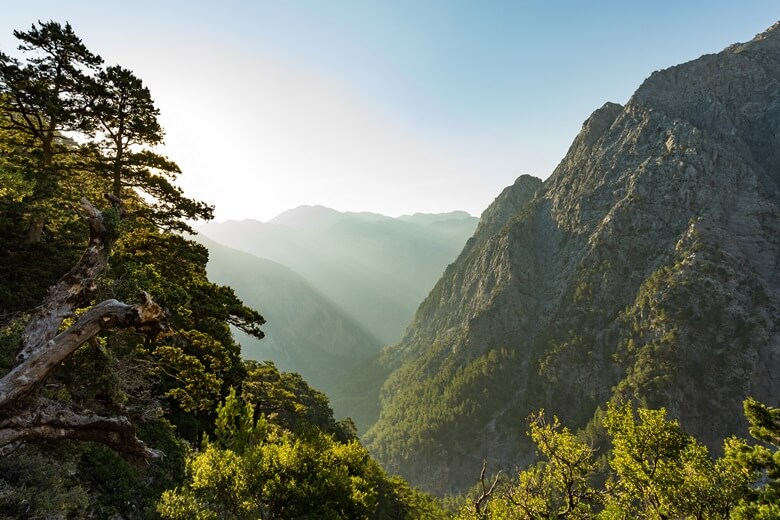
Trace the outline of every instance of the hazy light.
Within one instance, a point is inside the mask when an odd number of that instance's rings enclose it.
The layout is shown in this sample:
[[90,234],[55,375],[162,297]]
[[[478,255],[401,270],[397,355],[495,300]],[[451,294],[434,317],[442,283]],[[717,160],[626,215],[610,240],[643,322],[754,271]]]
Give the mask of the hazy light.
[[[496,186],[479,185],[479,173],[469,164],[459,163],[454,156],[430,143],[416,139],[322,78],[292,69],[263,57],[231,56],[231,60],[204,50],[195,54],[188,50],[170,56],[177,64],[176,82],[168,81],[154,87],[156,99],[165,109],[162,119],[167,131],[165,152],[177,161],[186,173],[179,182],[189,195],[217,203],[217,215],[220,219],[249,217],[267,220],[282,211],[301,204],[319,204],[349,211],[369,210],[394,215],[419,211],[447,211],[459,208],[478,214],[495,195]],[[197,83],[197,90],[186,88]]]
[[463,209],[477,216],[506,185],[525,172],[545,179],[561,159],[584,119],[606,101],[623,103],[651,72],[752,37],[776,21],[775,0],[711,1],[707,8],[666,0],[651,4],[618,2],[567,2],[545,3],[498,1],[489,4],[432,0],[402,0],[371,2],[227,1],[220,3],[178,0],[133,2],[76,0],[40,0],[4,5],[0,50],[12,51],[16,44],[10,33],[40,20],[69,21],[88,46],[112,64],[118,63],[134,71],[149,86],[162,114],[167,152],[185,171],[179,182],[188,195],[216,205],[216,218],[271,218],[284,210],[304,204],[320,204],[344,211],[372,211],[390,215]]

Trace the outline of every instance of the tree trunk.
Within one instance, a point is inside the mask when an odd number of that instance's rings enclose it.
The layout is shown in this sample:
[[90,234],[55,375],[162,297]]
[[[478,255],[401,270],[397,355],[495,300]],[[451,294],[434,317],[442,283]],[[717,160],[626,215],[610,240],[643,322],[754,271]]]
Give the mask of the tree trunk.
[[[38,177],[35,190],[37,192],[45,188],[51,181],[53,158],[53,149],[54,137],[56,133],[56,121],[52,118],[46,126],[37,130],[40,136],[42,156],[40,160]],[[44,227],[46,223],[46,215],[39,210],[31,216],[29,225],[24,242],[25,245],[37,244],[41,241]],[[28,122],[34,129],[33,123],[28,121]],[[39,118],[39,124],[43,124]]]
[[126,417],[104,417],[89,413],[81,413],[67,407],[62,403],[40,398],[35,401],[35,407],[29,406],[9,419],[0,422],[0,456],[10,453],[21,442],[25,441],[70,439],[99,442],[104,444],[141,466],[162,455],[159,451],[151,449],[136,437],[133,426]]
[[[89,300],[95,289],[95,282],[106,266],[113,237],[103,224],[102,214],[83,198],[82,204],[90,225],[90,242],[80,261],[49,290],[43,303],[31,318],[24,331],[22,339],[22,349],[12,370],[0,380],[0,455],[20,442],[34,440],[78,439],[101,442],[132,459],[147,461],[160,455],[135,437],[134,429],[127,417],[104,417],[72,408],[67,404],[40,398],[40,389],[50,373],[82,345],[105,331],[115,328],[134,328],[142,332],[155,333],[165,328],[165,312],[143,292],[143,303],[131,305],[114,300],[107,300],[92,307],[65,330],[58,333],[64,319],[72,314],[77,307]],[[120,202],[114,197],[109,197],[118,208]]]
[[41,240],[46,220],[45,216],[42,214],[36,214],[31,217],[28,229],[25,236],[24,245],[38,244]]

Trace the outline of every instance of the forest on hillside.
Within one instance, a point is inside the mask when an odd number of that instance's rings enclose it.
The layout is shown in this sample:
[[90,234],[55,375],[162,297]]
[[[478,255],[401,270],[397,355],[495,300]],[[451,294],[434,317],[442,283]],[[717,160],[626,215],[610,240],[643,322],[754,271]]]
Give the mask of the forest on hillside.
[[[206,278],[207,248],[183,237],[192,220],[211,218],[212,207],[185,196],[174,182],[180,171],[175,162],[155,151],[164,138],[151,93],[132,72],[120,66],[105,66],[66,23],[40,22],[28,30],[13,32],[19,43],[17,55],[0,53],[0,364],[3,375],[0,386],[0,518],[166,517],[351,518],[418,518],[436,502],[397,479],[386,475],[358,442],[351,421],[335,422],[326,397],[295,374],[279,372],[273,364],[244,361],[228,327],[232,326],[260,339],[263,316],[243,305],[230,288],[214,284]],[[230,500],[241,484],[252,497],[252,506]],[[239,475],[251,468],[251,478]]]
[[[192,220],[212,218],[210,205],[187,197],[174,183],[181,169],[156,149],[165,136],[151,94],[140,78],[120,66],[108,66],[84,44],[69,25],[51,21],[13,32],[20,44],[15,54],[0,53],[0,398],[0,518],[267,518],[271,519],[564,518],[780,518],[780,411],[749,399],[744,406],[754,440],[727,438],[721,458],[715,458],[663,411],[613,404],[578,434],[540,412],[529,418],[529,435],[538,448],[540,461],[512,475],[474,474],[475,488],[466,496],[439,500],[384,471],[360,442],[351,419],[335,420],[327,397],[296,374],[278,370],[272,363],[244,360],[229,327],[262,339],[263,316],[241,303],[231,288],[211,283],[206,274],[207,248],[186,238]],[[442,374],[477,398],[484,389],[470,387],[475,373],[491,369],[491,359]],[[419,434],[439,417],[423,417]],[[433,391],[420,399],[442,399]]]

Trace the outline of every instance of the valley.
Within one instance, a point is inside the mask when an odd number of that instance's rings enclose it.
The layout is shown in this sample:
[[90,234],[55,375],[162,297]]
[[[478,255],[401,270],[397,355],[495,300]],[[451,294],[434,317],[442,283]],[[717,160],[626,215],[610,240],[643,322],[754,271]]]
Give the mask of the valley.
[[281,370],[300,372],[313,386],[327,393],[337,416],[352,418],[362,433],[378,418],[378,391],[389,370],[379,360],[380,347],[399,341],[416,308],[463,246],[476,227],[477,219],[464,212],[409,215],[393,218],[367,213],[342,213],[327,208],[304,206],[281,214],[267,223],[252,221],[213,223],[200,227],[194,239],[209,247],[209,276],[217,282],[234,287],[239,297],[266,317],[265,337],[261,340],[236,332],[244,356],[250,359],[274,361]]
[[[667,409],[685,428],[715,450],[726,435],[747,433],[740,405],[748,395],[771,403],[780,392],[773,375],[778,371],[780,284],[776,261],[780,256],[780,184],[778,156],[778,30],[774,28],[750,42],[651,75],[625,106],[609,102],[591,114],[556,171],[545,181],[524,174],[502,192],[477,222],[459,213],[391,219],[373,214],[345,214],[321,207],[303,207],[286,212],[266,224],[251,221],[210,224],[199,229],[204,236],[288,266],[333,300],[294,296],[298,337],[279,341],[271,318],[267,340],[246,342],[244,351],[300,372],[330,395],[335,411],[354,418],[367,445],[389,470],[436,494],[462,492],[473,484],[483,460],[504,470],[535,459],[533,448],[525,435],[525,417],[541,407],[575,428],[585,428],[608,402],[629,401]],[[237,278],[241,271],[216,250],[209,270],[219,281],[235,286],[241,297],[270,316],[276,311],[263,301],[286,301],[267,283]],[[332,313],[309,322],[303,309],[312,305]]]
[[[302,8],[294,3],[250,8],[256,27],[240,36],[248,44],[239,69],[252,69],[252,81],[233,80],[170,118],[180,124],[195,113],[199,124],[175,136],[188,146],[168,146],[159,108],[141,77],[90,50],[68,22],[45,21],[12,32],[16,51],[0,52],[0,518],[440,520],[622,519],[777,520],[780,509],[780,21],[747,41],[653,72],[619,103],[599,100],[555,168],[544,178],[523,173],[505,154],[537,154],[527,134],[505,139],[512,117],[543,111],[525,127],[543,135],[587,93],[587,76],[618,83],[631,77],[571,58],[572,46],[591,46],[591,26],[558,18],[532,41],[518,28],[528,6],[471,12],[460,4],[412,39],[400,38],[421,14],[395,3],[358,10],[367,31],[340,6]],[[644,12],[605,31],[600,53],[629,28],[639,37],[653,27],[651,53],[672,42],[680,27]],[[224,66],[235,62],[209,40],[217,12],[193,3],[191,12],[212,15],[184,53],[202,68],[214,52]],[[236,205],[226,210],[185,194],[182,168],[165,154],[179,150],[217,199]],[[434,211],[394,216],[297,203],[321,198],[343,209],[368,207],[398,215],[414,202]],[[196,80],[174,91],[183,100],[222,75],[199,68]],[[566,81],[544,84],[556,106],[528,80],[554,68],[566,72]],[[335,66],[334,57],[372,65],[354,76]],[[563,64],[547,59],[552,40],[568,51]],[[466,27],[482,35],[454,53]],[[280,23],[281,34],[258,30],[267,17]],[[444,70],[474,57],[481,67]],[[291,34],[296,44],[267,64]],[[568,32],[587,28],[587,41],[565,38]],[[231,35],[237,26],[236,13],[224,11]],[[87,33],[117,52],[102,31]],[[497,58],[508,42],[514,54],[504,62]],[[317,30],[288,32],[293,21]],[[358,50],[348,38],[379,45]],[[529,53],[542,60],[532,66],[520,59]],[[414,51],[396,62],[399,45]],[[252,117],[263,105],[269,121]]]

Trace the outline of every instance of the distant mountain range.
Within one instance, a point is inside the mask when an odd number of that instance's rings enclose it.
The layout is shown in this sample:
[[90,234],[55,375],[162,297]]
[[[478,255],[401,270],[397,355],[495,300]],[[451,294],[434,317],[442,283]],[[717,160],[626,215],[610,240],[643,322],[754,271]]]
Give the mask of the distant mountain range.
[[462,491],[477,482],[484,459],[492,470],[516,468],[536,458],[525,431],[529,414],[541,408],[575,429],[589,425],[598,432],[598,409],[611,400],[629,400],[647,407],[664,407],[685,429],[715,448],[728,433],[746,433],[741,403],[748,394],[777,407],[780,401],[780,41],[780,24],[751,41],[651,75],[624,106],[609,102],[592,114],[552,175],[544,182],[524,175],[504,191],[483,215],[476,233],[423,302],[402,341],[382,352],[384,365],[393,371],[381,391],[381,417],[364,438],[389,471],[440,494]]
[[267,223],[251,220],[212,223],[199,227],[195,239],[209,247],[209,277],[216,282],[233,287],[246,304],[260,311],[268,322],[264,327],[266,335],[262,342],[236,332],[246,358],[272,360],[282,369],[300,372],[312,385],[328,394],[337,416],[352,416],[362,434],[378,415],[378,391],[388,371],[378,363],[380,346],[398,341],[413,317],[414,311],[461,249],[476,227],[477,219],[464,212],[437,214],[418,214],[393,218],[371,213],[344,213],[320,206],[303,206],[283,213]]
[[419,214],[394,218],[371,213],[344,213],[320,206],[302,206],[283,213],[266,223],[253,220],[231,221],[207,224],[198,228],[198,232],[219,243],[283,265],[295,272],[324,294],[384,344],[397,342],[411,321],[418,305],[428,293],[449,263],[454,260],[476,227],[478,219],[464,212],[437,214]]
[[344,359],[358,360],[372,357],[381,347],[380,341],[357,323],[329,299],[300,276],[284,266],[219,244],[203,236],[196,239],[209,248],[208,275],[216,282],[234,287],[246,304],[261,311],[267,321],[264,330],[266,337],[261,341],[247,341],[248,336],[239,334],[244,356],[251,359],[274,360],[280,369],[306,372],[313,385],[322,385],[328,371],[343,368]]

